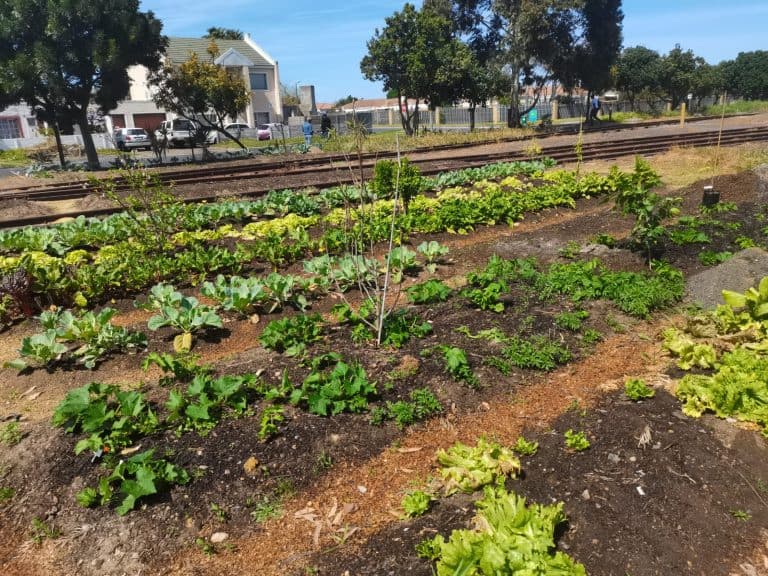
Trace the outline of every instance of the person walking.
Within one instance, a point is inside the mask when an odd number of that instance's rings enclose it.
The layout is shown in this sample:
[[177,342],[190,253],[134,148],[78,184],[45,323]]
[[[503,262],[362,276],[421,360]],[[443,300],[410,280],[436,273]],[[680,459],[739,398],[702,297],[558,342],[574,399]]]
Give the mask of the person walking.
[[332,125],[331,121],[326,112],[323,112],[321,119],[321,134],[323,138],[327,139]]
[[311,147],[311,140],[313,133],[313,129],[308,117],[305,117],[302,129],[305,140],[306,147]]
[[592,119],[599,120],[598,115],[600,111],[601,104],[599,98],[597,94],[595,94],[592,99],[591,108]]

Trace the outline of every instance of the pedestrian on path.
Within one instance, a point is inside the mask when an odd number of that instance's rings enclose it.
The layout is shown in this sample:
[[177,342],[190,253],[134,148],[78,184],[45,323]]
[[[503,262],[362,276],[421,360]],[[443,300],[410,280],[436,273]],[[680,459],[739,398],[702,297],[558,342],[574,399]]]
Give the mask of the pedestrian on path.
[[302,129],[305,139],[305,143],[307,147],[311,146],[311,140],[313,133],[313,129],[308,117],[305,117]]

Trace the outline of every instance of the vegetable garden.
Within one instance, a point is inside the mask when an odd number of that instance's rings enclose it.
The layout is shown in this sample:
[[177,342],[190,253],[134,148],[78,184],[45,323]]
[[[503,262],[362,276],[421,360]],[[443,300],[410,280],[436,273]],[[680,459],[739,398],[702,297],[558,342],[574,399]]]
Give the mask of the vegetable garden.
[[[688,276],[766,243],[768,213],[751,196],[700,208],[693,190],[670,196],[651,167],[638,157],[632,170],[604,174],[560,169],[547,160],[498,164],[425,178],[408,161],[380,161],[370,183],[320,190],[275,190],[259,200],[184,204],[146,173],[124,174],[134,185],[119,215],[0,232],[1,395],[10,417],[0,430],[0,502],[8,573],[208,573],[319,574],[607,574],[648,574],[685,569],[725,574],[753,558],[762,526],[768,525],[768,465],[758,460],[768,423],[768,383],[764,355],[768,338],[768,279],[743,292],[730,291],[716,310],[682,309]],[[710,516],[718,518],[726,561],[714,572],[708,556],[654,547],[654,531],[672,530],[662,519],[704,499],[708,508],[683,531],[691,550],[712,544],[704,532]],[[743,422],[754,451],[723,446],[709,421],[693,420],[706,413]],[[618,495],[596,486],[629,487]],[[718,459],[739,464],[723,471]],[[639,554],[657,554],[645,566]],[[42,407],[25,415],[38,397]]]

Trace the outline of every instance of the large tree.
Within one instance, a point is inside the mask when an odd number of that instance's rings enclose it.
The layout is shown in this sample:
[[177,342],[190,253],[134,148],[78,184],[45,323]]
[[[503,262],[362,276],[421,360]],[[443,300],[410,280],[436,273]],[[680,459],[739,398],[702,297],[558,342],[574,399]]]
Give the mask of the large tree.
[[695,55],[692,50],[683,50],[679,44],[666,55],[662,57],[661,78],[661,87],[675,110],[687,97],[687,95],[693,93],[701,81],[701,75],[705,73],[706,61],[702,58]]
[[112,109],[129,93],[130,82],[127,70],[130,65],[143,65],[151,70],[158,69],[167,40],[161,33],[162,24],[152,13],[139,11],[139,0],[0,0],[0,91],[2,103],[25,102],[34,108],[46,110],[48,119],[67,118],[80,127],[89,166],[94,169],[99,167],[98,156],[89,130],[88,107],[92,100],[104,113]]
[[193,53],[189,59],[182,63],[166,62],[163,68],[153,74],[149,81],[157,88],[153,97],[158,106],[174,112],[180,116],[196,122],[204,128],[203,132],[216,131],[224,134],[243,148],[246,148],[235,135],[225,130],[224,125],[230,117],[234,121],[247,107],[250,97],[240,67],[233,71],[218,65],[213,61],[219,56],[219,48],[212,39],[206,58]]
[[640,97],[644,96],[651,100],[657,98],[661,91],[662,67],[662,59],[658,52],[642,46],[628,47],[622,52],[615,66],[615,86],[629,102],[634,111],[635,101]]
[[[520,117],[536,104],[543,85],[554,77],[570,88],[578,84],[590,90],[600,90],[607,86],[611,67],[621,47],[621,24],[623,17],[620,0],[453,0],[454,19],[472,46],[479,46],[494,57],[487,59],[501,68],[508,78],[507,88],[510,102],[509,125],[519,125]],[[520,110],[520,98],[525,88],[533,93],[534,98],[528,109]]]
[[398,98],[401,123],[406,134],[413,135],[418,131],[419,119],[419,104],[426,101],[432,108],[446,102],[455,101],[457,97],[457,86],[462,75],[461,69],[454,64],[466,58],[466,47],[455,37],[453,23],[438,11],[426,5],[420,12],[411,4],[406,3],[401,11],[385,19],[386,25],[382,30],[377,29],[373,38],[367,42],[368,54],[361,60],[361,70],[367,80],[384,82],[384,91],[394,91]]
[[732,61],[728,61],[722,64],[724,83],[728,91],[747,100],[768,100],[768,51],[759,50],[750,52],[742,52]]

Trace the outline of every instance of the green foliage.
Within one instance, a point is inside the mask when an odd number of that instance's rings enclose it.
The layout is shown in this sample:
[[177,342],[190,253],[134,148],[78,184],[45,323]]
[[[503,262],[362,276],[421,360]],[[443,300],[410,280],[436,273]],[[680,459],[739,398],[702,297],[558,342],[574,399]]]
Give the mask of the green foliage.
[[425,304],[443,302],[447,300],[451,294],[451,289],[442,282],[438,280],[431,279],[421,283],[410,286],[406,292],[410,301],[415,304]]
[[278,431],[278,425],[285,420],[284,411],[282,407],[278,406],[266,406],[261,415],[258,436],[259,440],[263,442],[276,435]]
[[446,345],[436,347],[443,355],[446,370],[456,381],[465,383],[471,387],[475,387],[479,386],[479,382],[470,365],[465,351],[460,348]]
[[62,531],[52,523],[49,523],[35,516],[32,521],[32,528],[29,536],[34,544],[39,545],[46,539],[57,539],[62,535]]
[[225,409],[230,409],[236,414],[242,415],[247,409],[249,391],[257,386],[257,377],[251,374],[241,375],[230,375],[214,378],[207,374],[202,374],[194,377],[185,390],[172,390],[165,405],[168,412],[167,423],[176,424],[178,432],[194,430],[202,435],[207,433],[218,424],[223,415]]
[[523,436],[519,436],[514,446],[513,445],[513,450],[519,454],[527,456],[531,456],[536,454],[539,444],[535,441],[530,441],[526,440]]
[[0,486],[0,505],[12,500],[15,495],[15,489],[11,487],[6,487]]
[[330,371],[323,371],[315,369],[306,377],[301,387],[294,390],[290,398],[292,405],[306,402],[308,410],[312,413],[323,416],[334,415],[344,412],[361,412],[367,410],[369,398],[376,394],[376,386],[368,381],[365,370],[358,364],[349,364],[339,359]]
[[565,443],[568,448],[576,452],[580,452],[586,450],[590,447],[590,443],[583,431],[576,432],[570,429],[565,432]]
[[323,321],[319,314],[307,315],[302,314],[272,321],[265,327],[260,336],[260,341],[264,347],[284,354],[288,356],[302,355],[306,350],[307,345],[314,343],[322,337],[323,329]]
[[412,271],[417,268],[416,257],[416,253],[408,248],[399,246],[392,249],[388,256],[388,262],[390,267],[391,281],[396,284],[401,283],[405,273]]
[[577,310],[575,311],[565,311],[556,315],[554,319],[555,323],[558,327],[572,331],[578,331],[582,325],[582,321],[589,317],[589,312],[582,310]]
[[663,331],[664,341],[664,346],[670,353],[679,358],[677,363],[680,368],[684,370],[690,370],[695,367],[703,369],[708,369],[714,367],[717,361],[717,356],[714,348],[709,344],[696,342],[691,338],[683,334],[674,328],[668,328]]
[[377,198],[390,198],[394,196],[396,189],[403,202],[406,212],[412,199],[422,192],[424,185],[418,167],[410,163],[407,157],[400,159],[399,168],[397,160],[380,160],[375,164],[373,178],[369,185]]
[[514,455],[512,451],[496,443],[490,442],[480,437],[474,447],[457,443],[447,450],[438,450],[436,457],[441,466],[440,474],[443,480],[443,489],[446,496],[459,491],[471,493],[483,486],[500,483],[508,476],[515,477],[521,470],[520,462]]
[[566,520],[562,503],[549,506],[535,504],[527,505],[525,498],[506,491],[503,486],[489,487],[484,489],[484,497],[475,504],[477,511],[474,530],[461,529],[453,531],[447,541],[440,535],[436,536],[429,545],[419,545],[419,552],[437,561],[436,572],[438,576],[453,576],[459,574],[485,576],[501,574],[532,574],[567,576],[586,576],[585,568],[560,551],[553,552],[555,545],[554,537],[556,528]]
[[738,348],[723,355],[713,375],[700,375],[688,374],[681,381],[676,391],[676,396],[683,402],[682,411],[689,416],[697,417],[706,411],[710,411],[722,418],[732,417],[742,421],[753,422],[764,428],[764,434],[768,435],[768,358],[757,354],[750,349]]
[[122,391],[116,386],[97,383],[91,384],[70,390],[54,411],[52,422],[54,426],[65,428],[66,433],[84,433],[90,435],[76,444],[75,451],[76,455],[87,449],[100,453],[114,453],[116,449],[130,446],[137,438],[152,433],[158,429],[159,421],[142,393],[135,391]]
[[409,396],[411,401],[386,402],[386,408],[377,408],[371,418],[372,424],[381,424],[385,420],[394,419],[399,429],[402,429],[414,423],[428,418],[443,411],[442,405],[432,392],[427,388],[420,388],[412,391]]
[[231,276],[228,282],[223,275],[218,275],[214,282],[205,282],[201,288],[201,293],[205,296],[216,300],[224,310],[234,310],[244,315],[252,314],[257,306],[264,304],[268,299],[269,295],[263,282],[258,278],[244,278],[237,276]]
[[490,310],[499,313],[504,312],[504,303],[499,300],[502,294],[508,291],[507,285],[500,281],[497,281],[489,283],[481,288],[466,288],[460,293],[481,310]]
[[[147,342],[145,334],[130,332],[123,327],[116,327],[110,322],[117,310],[106,308],[97,313],[89,311],[76,313],[66,310],[56,309],[43,312],[38,318],[45,331],[23,339],[20,351],[21,358],[7,364],[18,369],[26,368],[28,360],[37,366],[48,366],[63,359],[72,358],[89,369],[93,369],[99,361],[111,352],[146,347]],[[73,344],[72,349],[65,344]]]
[[729,251],[714,252],[714,251],[705,250],[700,252],[698,256],[700,263],[706,266],[713,266],[726,261],[733,256],[733,253]]
[[571,353],[565,344],[557,340],[552,339],[546,336],[535,336],[528,338],[513,336],[505,341],[505,346],[500,355],[513,365],[521,368],[525,368],[548,371],[554,369],[558,365],[568,362],[571,357]]
[[80,492],[77,497],[79,503],[84,506],[107,505],[120,498],[120,503],[115,511],[122,516],[134,508],[140,499],[154,495],[171,486],[181,484],[186,484],[189,480],[189,476],[185,470],[163,459],[154,459],[154,450],[150,449],[120,461],[109,475],[101,478],[96,488],[87,488]]
[[159,383],[164,386],[172,384],[176,382],[188,383],[199,375],[206,375],[212,373],[212,367],[208,365],[202,365],[198,363],[199,357],[193,354],[184,352],[177,354],[162,353],[150,352],[142,362],[142,367],[145,371],[149,369],[152,364],[157,365],[163,372],[165,376],[161,377]]
[[191,296],[184,296],[175,290],[173,286],[160,284],[153,287],[148,300],[148,304],[159,311],[159,314],[150,317],[147,324],[149,329],[155,331],[168,325],[182,332],[174,338],[174,349],[178,352],[187,352],[191,349],[193,341],[193,334],[211,327],[216,328],[222,328],[221,317],[215,312],[215,308],[200,304],[196,298]]
[[645,381],[641,379],[630,378],[626,380],[624,390],[626,396],[631,400],[638,401],[651,398],[655,396],[655,390],[646,385]]
[[424,514],[428,511],[432,501],[432,496],[429,494],[421,490],[415,490],[407,493],[403,498],[401,502],[401,506],[407,518],[412,518],[420,516]]
[[660,183],[658,177],[645,161],[637,156],[635,164],[635,171],[632,177],[634,187],[628,187],[618,190],[613,197],[616,209],[623,215],[630,215],[635,217],[635,223],[630,234],[637,247],[644,251],[648,260],[653,259],[653,254],[659,250],[668,234],[667,229],[663,224],[664,220],[679,213],[680,198],[664,197],[650,191],[650,188]]
[[425,241],[417,246],[417,251],[424,257],[426,262],[425,267],[431,273],[435,273],[437,265],[443,256],[447,255],[449,251],[447,247],[440,244],[436,241],[432,240],[433,241]]
[[0,444],[3,444],[7,446],[13,446],[17,444],[22,440],[23,436],[18,422],[9,422],[0,429]]

